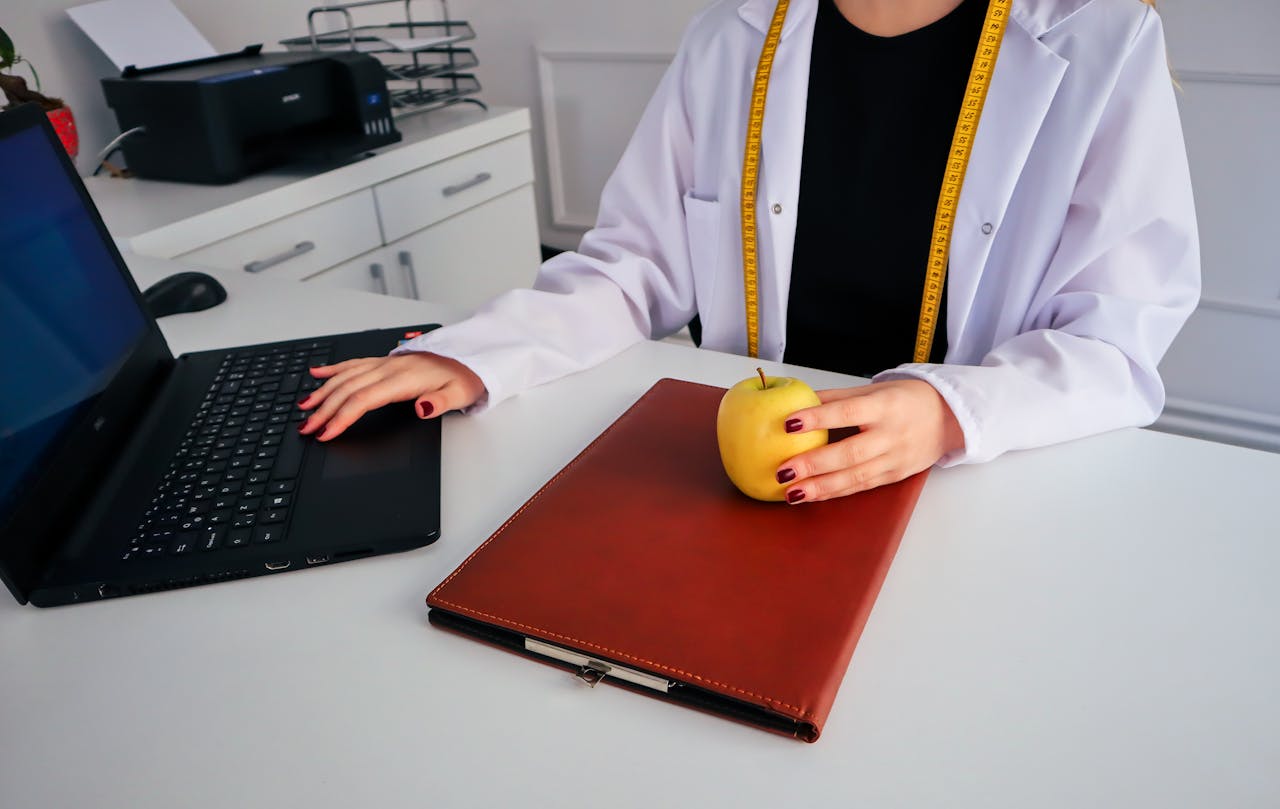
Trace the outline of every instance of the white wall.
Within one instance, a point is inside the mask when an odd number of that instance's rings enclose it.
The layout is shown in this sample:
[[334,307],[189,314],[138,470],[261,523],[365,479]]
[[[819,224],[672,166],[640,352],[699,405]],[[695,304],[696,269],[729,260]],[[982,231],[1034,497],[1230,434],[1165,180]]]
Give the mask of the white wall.
[[[564,248],[575,247],[584,227],[554,223],[552,193],[562,185],[569,219],[594,218],[595,202],[608,171],[619,157],[630,132],[690,18],[711,0],[528,0],[524,2],[495,2],[491,0],[452,0],[451,14],[472,21],[478,34],[479,75],[487,102],[530,107],[533,117],[540,230],[544,243]],[[537,51],[556,53],[543,72],[550,75],[557,94],[555,121],[558,125],[561,174],[550,171]],[[600,53],[601,59],[593,61],[585,57]]]
[[1202,247],[1204,289],[1201,304],[1161,365],[1169,399],[1161,425],[1175,431],[1280,451],[1280,275],[1280,257],[1271,245],[1280,217],[1280,154],[1275,148],[1280,116],[1280,4],[1272,0],[1231,0],[1211,3],[1200,0],[1164,0],[1163,10],[1171,58],[1182,87],[1179,99],[1196,197]]

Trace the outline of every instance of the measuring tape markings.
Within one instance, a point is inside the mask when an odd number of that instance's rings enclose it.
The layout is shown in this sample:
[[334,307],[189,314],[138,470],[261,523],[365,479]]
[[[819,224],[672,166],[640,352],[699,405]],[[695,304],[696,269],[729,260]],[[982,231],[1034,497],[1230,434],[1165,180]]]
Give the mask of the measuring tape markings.
[[[954,133],[935,215],[913,360],[918,363],[927,361],[931,352],[946,274],[955,212],[969,161],[972,146],[1000,48],[1012,0],[989,0],[982,33],[971,69]],[[744,288],[749,357],[758,357],[759,335],[757,197],[763,121],[769,78],[790,0],[779,0],[769,27],[755,74],[746,137],[741,193]]]
[[778,0],[756,69],[749,112],[741,190],[741,209],[744,288],[749,357],[758,357],[759,339],[758,267],[758,246],[756,217],[758,182],[765,105],[770,74],[790,0]]

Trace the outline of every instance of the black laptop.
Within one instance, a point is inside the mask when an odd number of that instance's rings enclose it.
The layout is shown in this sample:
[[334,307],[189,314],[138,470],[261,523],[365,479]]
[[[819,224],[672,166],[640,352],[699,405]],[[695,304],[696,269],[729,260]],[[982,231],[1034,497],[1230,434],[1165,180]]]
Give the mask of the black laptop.
[[45,606],[84,602],[300,569],[423,546],[438,538],[440,523],[440,424],[417,419],[408,405],[372,412],[336,440],[323,444],[299,435],[299,400],[318,385],[306,368],[354,357],[385,354],[403,339],[432,326],[412,326],[172,356],[96,209],[43,113],[30,104],[0,115],[0,577],[20,602]]

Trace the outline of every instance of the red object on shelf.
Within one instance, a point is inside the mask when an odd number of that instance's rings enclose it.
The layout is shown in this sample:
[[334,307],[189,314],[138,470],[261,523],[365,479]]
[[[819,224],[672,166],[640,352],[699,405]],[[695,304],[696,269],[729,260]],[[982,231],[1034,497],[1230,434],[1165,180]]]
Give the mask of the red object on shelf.
[[79,139],[75,121],[71,109],[66,106],[58,109],[46,112],[64,147],[73,160],[78,156],[79,146]]

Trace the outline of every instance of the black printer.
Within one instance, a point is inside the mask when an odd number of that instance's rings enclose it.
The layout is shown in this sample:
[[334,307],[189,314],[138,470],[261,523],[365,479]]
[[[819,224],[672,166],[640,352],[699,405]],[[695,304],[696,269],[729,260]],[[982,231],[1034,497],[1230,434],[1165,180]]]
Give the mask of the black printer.
[[284,163],[299,161],[332,162],[401,140],[393,122],[384,69],[374,57],[356,52],[310,53],[261,53],[261,46],[250,46],[241,52],[144,69],[128,67],[119,78],[102,79],[107,103],[115,112],[122,133],[139,126],[145,129],[125,138],[122,147],[129,167],[138,177],[211,184],[234,182],[254,172]]

